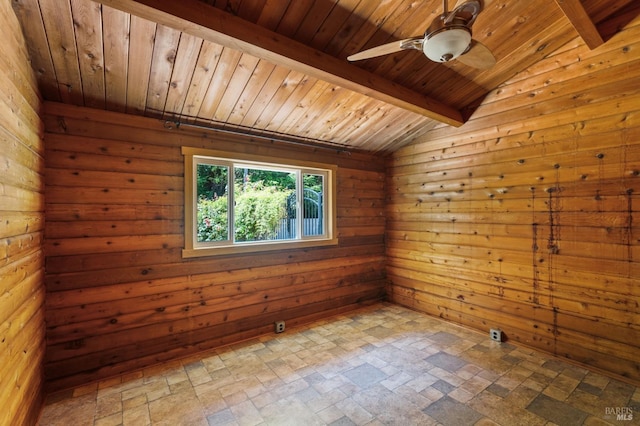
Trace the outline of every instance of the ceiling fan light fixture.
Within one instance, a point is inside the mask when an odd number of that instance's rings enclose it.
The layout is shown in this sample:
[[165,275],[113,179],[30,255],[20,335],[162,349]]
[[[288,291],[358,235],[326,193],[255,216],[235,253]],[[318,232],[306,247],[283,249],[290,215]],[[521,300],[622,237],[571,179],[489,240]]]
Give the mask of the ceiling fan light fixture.
[[435,33],[430,35],[423,45],[423,51],[426,56],[433,61],[438,62],[446,62],[455,59],[464,53],[468,48],[471,42],[471,33],[467,27],[460,26],[454,27],[446,27]]

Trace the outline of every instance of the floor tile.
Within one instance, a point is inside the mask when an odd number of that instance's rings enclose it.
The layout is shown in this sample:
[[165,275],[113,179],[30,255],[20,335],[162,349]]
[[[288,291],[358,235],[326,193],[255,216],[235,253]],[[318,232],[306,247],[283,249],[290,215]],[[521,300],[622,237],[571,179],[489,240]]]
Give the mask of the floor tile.
[[527,408],[527,410],[545,419],[553,422],[559,425],[568,426],[581,426],[588,416],[586,413],[567,404],[544,395],[538,395]]
[[230,409],[227,408],[206,417],[209,425],[214,426],[232,424],[236,421],[234,416]]
[[460,338],[454,334],[446,332],[441,331],[427,337],[432,341],[444,346],[452,345],[459,342]]
[[435,402],[423,410],[427,414],[443,424],[452,425],[473,425],[480,420],[483,416],[472,408],[453,399],[447,396]]
[[143,426],[150,425],[151,423],[148,406],[145,404],[129,409],[125,409],[123,412],[123,426]]
[[385,374],[379,369],[367,363],[347,371],[343,375],[361,388],[367,388],[387,378],[387,375]]
[[499,385],[494,383],[494,384],[489,385],[486,389],[496,395],[503,398],[505,397],[509,394],[510,390]]
[[435,389],[436,389],[444,394],[447,394],[455,389],[456,389],[456,387],[447,382],[446,382],[442,380],[439,380],[430,386]]
[[463,367],[467,364],[464,360],[457,357],[444,352],[439,352],[424,359],[426,361],[436,366],[453,373]]
[[342,417],[330,423],[329,422],[329,426],[356,426],[356,422],[355,424],[351,419],[346,416],[342,416]]

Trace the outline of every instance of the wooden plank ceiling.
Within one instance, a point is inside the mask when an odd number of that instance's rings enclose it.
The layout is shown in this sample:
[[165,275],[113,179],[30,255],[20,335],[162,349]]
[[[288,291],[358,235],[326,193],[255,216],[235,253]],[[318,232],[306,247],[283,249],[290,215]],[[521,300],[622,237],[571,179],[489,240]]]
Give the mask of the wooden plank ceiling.
[[455,61],[445,64],[432,63],[419,51],[407,51],[354,63],[346,62],[346,57],[361,50],[392,41],[422,35],[429,23],[442,12],[442,0],[266,0],[100,0],[13,0],[14,8],[21,20],[43,98],[47,100],[154,117],[182,125],[193,124],[312,144],[326,144],[382,153],[397,149],[437,125],[463,125],[489,91],[570,41],[584,42],[595,49],[640,12],[635,0],[484,0],[484,8],[473,27],[473,37],[491,49],[498,63],[489,70],[477,70]]

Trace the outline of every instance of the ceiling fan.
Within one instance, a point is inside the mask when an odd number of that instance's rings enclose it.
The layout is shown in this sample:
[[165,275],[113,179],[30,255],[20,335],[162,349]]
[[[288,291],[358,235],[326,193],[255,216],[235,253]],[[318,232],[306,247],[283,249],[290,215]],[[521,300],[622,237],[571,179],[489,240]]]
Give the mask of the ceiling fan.
[[362,51],[348,57],[347,60],[352,61],[367,59],[410,49],[422,51],[429,59],[435,62],[447,62],[455,59],[466,65],[480,69],[487,69],[495,65],[496,59],[488,48],[472,38],[471,28],[482,8],[481,0],[466,0],[459,3],[453,10],[449,12],[447,0],[443,0],[443,13],[435,18],[422,37],[418,37],[396,41]]

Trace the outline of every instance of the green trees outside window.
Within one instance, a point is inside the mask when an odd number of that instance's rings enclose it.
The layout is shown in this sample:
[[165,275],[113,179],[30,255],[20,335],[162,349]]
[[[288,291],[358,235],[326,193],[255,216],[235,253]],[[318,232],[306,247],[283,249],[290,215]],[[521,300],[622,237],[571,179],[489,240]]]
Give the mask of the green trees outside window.
[[[229,184],[231,174],[233,178],[233,241],[244,242],[289,239],[297,237],[295,227],[289,222],[297,218],[296,201],[297,197],[296,188],[297,173],[293,171],[285,171],[226,165],[199,163],[197,167],[197,242],[226,241],[230,239]],[[322,224],[321,220],[323,211],[322,198],[317,195],[311,199],[306,194],[311,193],[317,194],[323,192],[323,175],[303,173],[302,184],[304,189],[303,204],[303,216],[305,220],[315,219],[313,232],[302,231],[306,235],[318,235],[318,224]],[[305,230],[312,227],[305,226]]]

